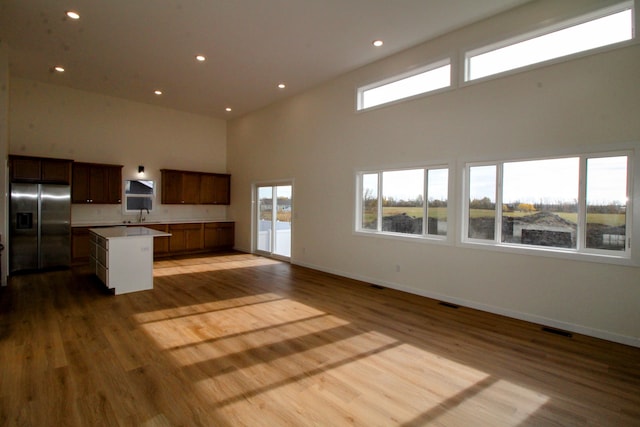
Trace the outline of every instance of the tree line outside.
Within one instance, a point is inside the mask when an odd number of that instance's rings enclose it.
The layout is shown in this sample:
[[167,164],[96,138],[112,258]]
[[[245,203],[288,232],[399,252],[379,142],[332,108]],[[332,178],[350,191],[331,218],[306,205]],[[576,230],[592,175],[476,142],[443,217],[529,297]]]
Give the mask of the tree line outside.
[[[518,201],[502,205],[502,213],[512,217],[523,217],[539,212],[548,212],[553,213],[566,220],[577,224],[577,200],[571,202],[541,203],[525,203]],[[587,222],[591,224],[602,224],[610,226],[624,226],[626,222],[626,206],[618,202],[604,205],[588,205],[587,210]],[[422,194],[413,199],[396,199],[389,197],[382,197],[382,213],[383,217],[405,214],[415,218],[422,218],[424,210],[424,200]],[[469,206],[469,215],[470,219],[495,216],[495,203],[487,197],[470,201]],[[363,228],[373,228],[366,226],[375,224],[377,220],[378,200],[372,193],[367,191],[364,195],[363,202]],[[429,199],[427,205],[429,218],[435,218],[444,222],[447,218],[447,200]]]
[[[291,222],[292,215],[291,206],[291,199],[288,197],[277,197],[277,205],[278,207],[276,215],[276,220],[283,222]],[[259,200],[259,210],[261,219],[271,221],[273,216],[272,214],[273,202],[272,198],[263,198]]]

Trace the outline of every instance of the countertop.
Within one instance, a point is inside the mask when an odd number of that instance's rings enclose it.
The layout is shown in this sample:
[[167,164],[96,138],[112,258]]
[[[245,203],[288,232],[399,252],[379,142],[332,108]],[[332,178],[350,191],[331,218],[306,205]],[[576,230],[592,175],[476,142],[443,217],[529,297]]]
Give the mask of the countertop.
[[115,226],[111,227],[92,228],[89,230],[100,236],[107,239],[116,238],[139,237],[146,236],[153,237],[170,236],[172,234],[140,226],[126,227],[128,226]]
[[140,223],[139,222],[135,222],[111,221],[72,221],[71,227],[101,227],[124,226],[130,226],[128,227],[136,226],[143,227],[146,225],[171,224],[201,223],[235,222],[233,220],[219,219],[192,219],[182,220],[172,219],[170,220],[154,220],[144,221]]

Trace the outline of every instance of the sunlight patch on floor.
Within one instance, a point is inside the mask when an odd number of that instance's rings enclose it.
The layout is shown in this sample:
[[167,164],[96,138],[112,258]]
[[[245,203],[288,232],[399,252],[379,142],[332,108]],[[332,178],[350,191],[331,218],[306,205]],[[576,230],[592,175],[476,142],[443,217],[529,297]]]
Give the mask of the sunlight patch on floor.
[[234,298],[217,300],[205,303],[188,305],[134,314],[133,319],[138,323],[149,323],[159,321],[165,321],[183,317],[231,309],[258,304],[266,303],[283,299],[275,293],[263,293]]
[[[250,339],[253,331],[260,332],[263,337],[267,331],[277,330],[280,337],[295,333],[288,325],[304,320],[326,315],[326,313],[305,305],[289,300],[284,300],[273,294],[261,294],[258,298],[252,296],[171,309],[134,316],[141,328],[161,349],[174,349],[194,344],[218,341],[227,337],[236,337],[236,346],[242,344],[243,340]],[[247,321],[247,310],[250,306],[252,320]],[[297,326],[301,331],[308,331],[308,327]],[[324,318],[325,326],[328,319]]]
[[[362,392],[358,387],[337,379],[331,373],[340,366],[359,377],[361,382],[384,375],[383,371],[370,367],[363,373],[358,364],[359,360],[375,354],[389,351],[398,345],[396,341],[387,337],[380,341],[382,337],[372,337],[370,333],[351,331],[342,340],[331,342],[319,341],[302,348],[293,348],[277,352],[269,352],[269,345],[254,348],[243,352],[231,354],[227,357],[206,362],[225,368],[213,375],[206,375],[194,385],[201,391],[216,389],[218,393],[209,396],[220,407],[241,403],[246,399],[260,399],[288,401],[293,398],[299,403],[307,398],[309,405],[318,395],[317,387],[321,382],[323,390],[330,390],[347,401],[352,400]],[[300,337],[303,343],[304,339],[314,340],[313,334]],[[199,368],[206,370],[201,364]],[[320,330],[317,335],[323,334]]]
[[220,271],[267,266],[280,264],[283,262],[272,259],[261,257],[241,255],[234,259],[233,256],[223,257],[213,257],[209,256],[197,257],[179,260],[168,259],[155,261],[153,267],[153,273],[154,277],[160,277],[184,274]]
[[522,387],[511,382],[493,377],[488,378],[460,391],[441,401],[438,405],[411,418],[404,420],[405,425],[463,425],[471,419],[480,420],[478,425],[495,426],[517,426],[524,422],[550,400],[549,396],[544,395],[535,391]]
[[[303,341],[314,334],[333,332],[342,327],[347,323],[337,318],[330,318],[325,314],[287,322],[283,324],[264,324],[258,328],[237,328],[234,333],[224,333],[186,345],[167,348],[177,365],[191,365],[204,362],[210,363],[214,359],[219,361],[223,358],[227,358],[231,365],[239,365],[243,356],[266,359],[277,352],[282,353],[299,352],[295,341]],[[332,323],[333,327],[327,327],[328,322]]]
[[[173,361],[180,375],[191,379],[199,401],[242,425],[263,424],[301,424],[322,425],[342,419],[345,424],[380,425],[457,425],[476,418],[489,425],[517,426],[548,402],[548,396],[493,375],[456,360],[469,360],[470,354],[456,354],[464,349],[436,341],[414,341],[409,335],[400,341],[390,333],[359,328],[357,320],[351,322],[275,293],[266,293],[138,314],[134,316],[141,331],[150,337]],[[247,412],[247,402],[255,409]],[[297,419],[279,419],[280,415]],[[260,413],[272,418],[262,419]]]

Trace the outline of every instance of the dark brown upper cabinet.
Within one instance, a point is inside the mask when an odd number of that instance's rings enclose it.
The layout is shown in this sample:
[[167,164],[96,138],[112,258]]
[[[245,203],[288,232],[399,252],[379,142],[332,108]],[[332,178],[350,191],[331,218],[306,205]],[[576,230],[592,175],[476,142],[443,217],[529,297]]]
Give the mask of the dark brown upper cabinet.
[[161,200],[163,204],[217,204],[228,205],[230,202],[230,175],[226,174],[205,173],[199,172],[161,169],[161,187],[162,191]]
[[72,160],[21,156],[9,156],[10,177],[12,182],[35,182],[65,184],[70,184],[71,180]]
[[120,204],[122,195],[122,165],[113,165],[89,163],[81,163],[77,162],[73,164],[72,189],[72,203],[83,204],[91,203],[96,204]]
[[200,177],[200,204],[215,204],[230,205],[230,175],[224,174],[202,174]]

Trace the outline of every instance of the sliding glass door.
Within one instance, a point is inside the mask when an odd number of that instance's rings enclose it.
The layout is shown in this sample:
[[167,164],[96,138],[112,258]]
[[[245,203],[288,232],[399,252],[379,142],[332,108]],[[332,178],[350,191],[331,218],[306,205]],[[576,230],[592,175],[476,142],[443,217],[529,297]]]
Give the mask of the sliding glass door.
[[257,185],[255,194],[256,206],[255,248],[256,252],[272,256],[282,257],[287,259],[291,257],[291,239],[293,210],[292,197],[292,184],[282,184],[280,185]]

